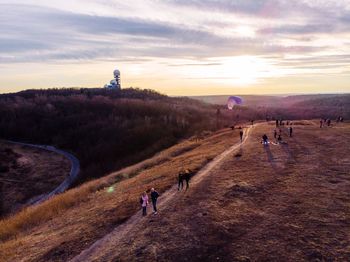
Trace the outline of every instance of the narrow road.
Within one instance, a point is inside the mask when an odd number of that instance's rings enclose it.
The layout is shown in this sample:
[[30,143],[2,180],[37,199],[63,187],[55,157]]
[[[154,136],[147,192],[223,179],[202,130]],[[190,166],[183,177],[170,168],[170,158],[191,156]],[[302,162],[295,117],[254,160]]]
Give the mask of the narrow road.
[[[75,262],[86,261],[92,261],[96,255],[100,253],[102,249],[103,250],[110,250],[118,246],[118,243],[123,240],[123,238],[128,236],[127,235],[142,219],[142,218],[139,212],[134,215],[127,221],[121,225],[117,227],[110,233],[105,236],[101,239],[97,241],[91,246],[87,249],[83,251],[77,256],[71,260]],[[232,154],[236,150],[244,144],[248,138],[252,127],[248,127],[244,133],[244,137],[243,141],[235,144],[231,147],[216,157],[209,163],[205,166],[193,177],[191,181],[191,185],[195,185],[200,183],[202,179],[206,177],[214,167],[216,168],[220,166],[226,158]],[[172,188],[163,194],[162,194],[159,206],[159,209],[164,210],[168,203],[173,201],[176,196],[178,192],[176,184]]]
[[57,187],[52,191],[46,194],[40,196],[34,199],[30,200],[28,204],[32,205],[41,203],[44,201],[57,194],[62,193],[70,187],[72,183],[76,180],[80,171],[80,163],[78,159],[73,155],[70,153],[56,148],[52,146],[44,145],[39,145],[19,142],[8,140],[3,140],[6,142],[19,145],[32,147],[41,149],[57,153],[64,156],[70,160],[71,164],[71,169],[69,174],[63,182]]

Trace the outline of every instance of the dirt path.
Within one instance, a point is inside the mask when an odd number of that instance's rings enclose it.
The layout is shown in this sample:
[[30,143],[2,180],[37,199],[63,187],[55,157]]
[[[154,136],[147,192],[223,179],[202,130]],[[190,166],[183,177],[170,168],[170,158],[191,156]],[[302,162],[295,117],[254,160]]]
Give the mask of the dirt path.
[[[350,224],[350,178],[347,171],[350,167],[350,160],[347,153],[349,149],[341,145],[350,143],[350,131],[343,131],[343,136],[336,135],[339,131],[333,129],[321,130],[316,126],[302,124],[294,127],[296,136],[291,138],[285,135],[287,145],[271,146],[267,150],[256,140],[263,134],[272,134],[274,127],[268,124],[262,124],[257,128],[252,128],[250,137],[240,149],[241,157],[224,157],[209,168],[193,180],[190,190],[176,193],[176,197],[167,197],[167,203],[161,206],[159,216],[148,216],[140,220],[141,213],[137,216],[134,224],[120,235],[117,230],[84,256],[77,257],[76,261],[235,261],[347,261],[350,256],[350,233],[348,229]],[[343,158],[339,159],[339,153]]]
[[[91,246],[87,249],[82,252],[77,256],[71,260],[76,262],[85,261],[93,261],[95,256],[101,252],[101,250],[108,250],[113,249],[116,245],[117,247],[119,242],[125,241],[124,237],[125,238],[131,230],[135,229],[142,219],[140,212],[138,212],[123,224],[119,226],[113,231],[101,239],[97,241]],[[216,157],[208,164],[195,175],[191,180],[191,187],[199,184],[214,168],[218,168],[222,164],[223,160],[233,153],[237,149],[242,147],[249,137],[249,135],[252,127],[248,127],[244,133],[244,137],[243,141],[236,144],[231,147]],[[178,192],[176,184],[171,189],[164,193],[161,197],[160,204],[158,205],[160,210],[165,210],[169,202],[173,202]],[[254,125],[257,126],[258,124]]]

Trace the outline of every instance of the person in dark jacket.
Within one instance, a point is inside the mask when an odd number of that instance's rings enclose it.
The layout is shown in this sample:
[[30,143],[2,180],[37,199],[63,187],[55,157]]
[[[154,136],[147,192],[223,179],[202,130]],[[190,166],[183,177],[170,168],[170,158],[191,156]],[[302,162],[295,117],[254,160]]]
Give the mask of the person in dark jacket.
[[268,145],[268,138],[266,134],[265,133],[262,137],[263,143],[264,145]]
[[192,174],[191,170],[186,169],[188,170],[185,171],[184,178],[186,182],[186,191],[189,187],[189,181],[191,178]]
[[240,130],[240,139],[242,143],[243,140],[243,130]]
[[182,171],[178,174],[178,191],[181,190],[182,190],[183,186],[184,174]]
[[151,190],[151,198],[154,212],[152,213],[157,214],[157,200],[159,196],[159,194],[153,187]]
[[289,136],[292,137],[293,129],[292,127],[289,127]]

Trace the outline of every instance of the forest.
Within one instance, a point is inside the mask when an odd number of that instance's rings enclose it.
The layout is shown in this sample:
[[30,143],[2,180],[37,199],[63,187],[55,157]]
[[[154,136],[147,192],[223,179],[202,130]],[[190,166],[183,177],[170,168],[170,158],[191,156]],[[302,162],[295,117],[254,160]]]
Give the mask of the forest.
[[229,117],[224,114],[219,116],[221,121],[217,121],[216,107],[196,100],[185,98],[172,98],[150,90],[143,90],[130,88],[119,91],[100,89],[64,89],[28,90],[17,93],[0,95],[0,138],[5,139],[38,144],[52,145],[71,152],[77,156],[80,161],[82,169],[80,182],[93,178],[100,177],[107,173],[150,157],[157,152],[174,144],[180,140],[191,136],[200,134],[203,130],[212,131],[220,127],[221,123],[229,122]]
[[225,127],[237,126],[248,121],[280,118],[287,119],[302,119],[317,118],[327,116],[335,118],[338,114],[342,114],[346,117],[349,113],[349,96],[345,96],[339,101],[339,97],[310,99],[294,97],[288,98],[296,103],[278,103],[271,106],[235,106],[233,110],[227,110],[224,102],[219,105],[207,103],[186,97],[170,97],[151,90],[145,90],[130,88],[120,90],[92,89],[82,88],[78,89],[70,88],[61,89],[27,90],[16,93],[0,95],[0,139],[5,139],[38,144],[52,145],[75,154],[80,161],[82,169],[80,182],[93,178],[100,177],[108,173],[150,157],[161,150],[173,145],[183,139],[200,134],[205,131],[212,131]]

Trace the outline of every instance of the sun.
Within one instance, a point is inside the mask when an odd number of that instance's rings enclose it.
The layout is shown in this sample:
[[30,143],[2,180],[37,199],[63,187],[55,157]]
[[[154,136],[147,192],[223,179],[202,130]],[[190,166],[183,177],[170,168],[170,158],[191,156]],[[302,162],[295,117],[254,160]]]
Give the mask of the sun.
[[264,60],[260,58],[253,56],[237,56],[233,57],[226,57],[221,59],[221,64],[218,69],[217,75],[219,75],[226,83],[244,86],[254,84],[258,82],[262,78],[267,77],[271,70],[271,66]]

